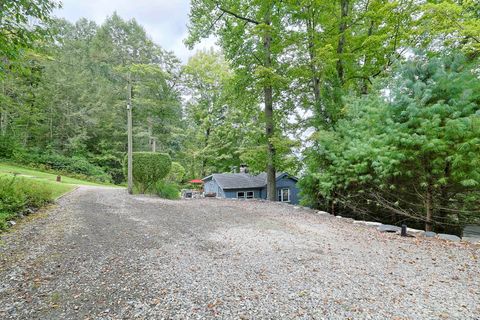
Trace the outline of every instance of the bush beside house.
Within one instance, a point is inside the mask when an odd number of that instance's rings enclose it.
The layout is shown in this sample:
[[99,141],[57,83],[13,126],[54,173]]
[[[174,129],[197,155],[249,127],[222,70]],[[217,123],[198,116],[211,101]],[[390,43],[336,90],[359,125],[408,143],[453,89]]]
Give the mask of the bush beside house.
[[158,196],[162,198],[168,199],[175,200],[180,198],[180,193],[178,185],[174,183],[166,181],[158,181],[155,186],[155,191]]

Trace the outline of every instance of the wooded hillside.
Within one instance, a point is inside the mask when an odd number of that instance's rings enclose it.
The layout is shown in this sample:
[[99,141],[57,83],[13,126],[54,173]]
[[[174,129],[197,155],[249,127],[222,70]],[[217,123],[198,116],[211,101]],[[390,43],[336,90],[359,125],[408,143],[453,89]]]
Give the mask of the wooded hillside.
[[227,172],[246,163],[252,172],[267,171],[270,197],[275,198],[275,172],[285,171],[299,176],[304,204],[339,214],[350,215],[396,223],[402,222],[437,230],[457,230],[465,224],[479,222],[480,206],[480,4],[473,0],[418,1],[414,0],[291,0],[192,0],[186,45],[191,46],[210,36],[217,38],[219,47],[197,52],[185,63],[153,41],[140,24],[113,13],[100,25],[84,18],[74,23],[52,17],[52,10],[59,4],[49,0],[22,1],[1,3],[0,30],[1,80],[0,101],[0,159],[47,168],[55,168],[119,184],[125,181],[122,167],[126,149],[126,111],[128,82],[132,85],[134,150],[166,153],[185,168],[185,179],[199,178],[215,172]]

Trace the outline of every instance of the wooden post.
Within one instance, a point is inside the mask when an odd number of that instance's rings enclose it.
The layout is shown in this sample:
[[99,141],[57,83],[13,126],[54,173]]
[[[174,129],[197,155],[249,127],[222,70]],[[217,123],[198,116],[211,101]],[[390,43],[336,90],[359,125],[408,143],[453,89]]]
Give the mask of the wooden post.
[[[275,147],[273,144],[274,131],[273,102],[273,90],[272,83],[270,82],[263,85],[265,110],[264,109],[265,119],[265,132],[267,143],[267,200],[272,201],[277,201],[276,178],[276,171],[275,160],[276,152]],[[272,68],[272,51],[271,47],[272,37],[268,28],[263,33],[263,47],[265,55],[263,68]],[[269,7],[264,19],[264,24],[268,26],[271,24],[270,9]]]
[[129,195],[133,193],[133,154],[133,148],[132,125],[132,115],[131,92],[131,77],[129,72],[128,77],[127,92],[128,96],[127,105],[127,119],[128,141],[128,154],[127,156],[128,160],[127,169],[128,191]]

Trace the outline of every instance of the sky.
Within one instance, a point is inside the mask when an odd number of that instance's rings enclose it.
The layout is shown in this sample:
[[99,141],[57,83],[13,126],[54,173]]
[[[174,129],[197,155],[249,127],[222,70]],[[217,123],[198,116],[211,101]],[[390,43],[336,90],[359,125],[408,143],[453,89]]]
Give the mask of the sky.
[[189,56],[193,55],[196,50],[203,48],[209,48],[216,45],[214,39],[210,38],[205,40],[194,48],[192,51],[188,50],[183,43],[183,39],[187,37],[187,26],[190,0],[62,0],[63,6],[54,12],[55,16],[64,18],[72,22],[74,22],[83,17],[96,22],[100,24],[115,11],[124,19],[128,20],[134,18],[144,27],[147,33],[152,39],[156,43],[165,49],[173,51],[183,62],[187,61]]

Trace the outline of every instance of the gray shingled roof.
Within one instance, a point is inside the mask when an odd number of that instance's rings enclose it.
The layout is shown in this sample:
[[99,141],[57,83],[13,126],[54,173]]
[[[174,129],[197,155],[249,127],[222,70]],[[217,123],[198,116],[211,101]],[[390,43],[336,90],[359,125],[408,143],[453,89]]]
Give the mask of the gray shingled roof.
[[[203,179],[205,180],[211,177],[216,180],[216,181],[222,189],[236,189],[257,188],[261,188],[265,186],[267,182],[267,174],[264,172],[256,176],[250,175],[251,174],[239,173],[213,174],[210,176]],[[280,177],[284,173],[277,173],[276,178]]]

